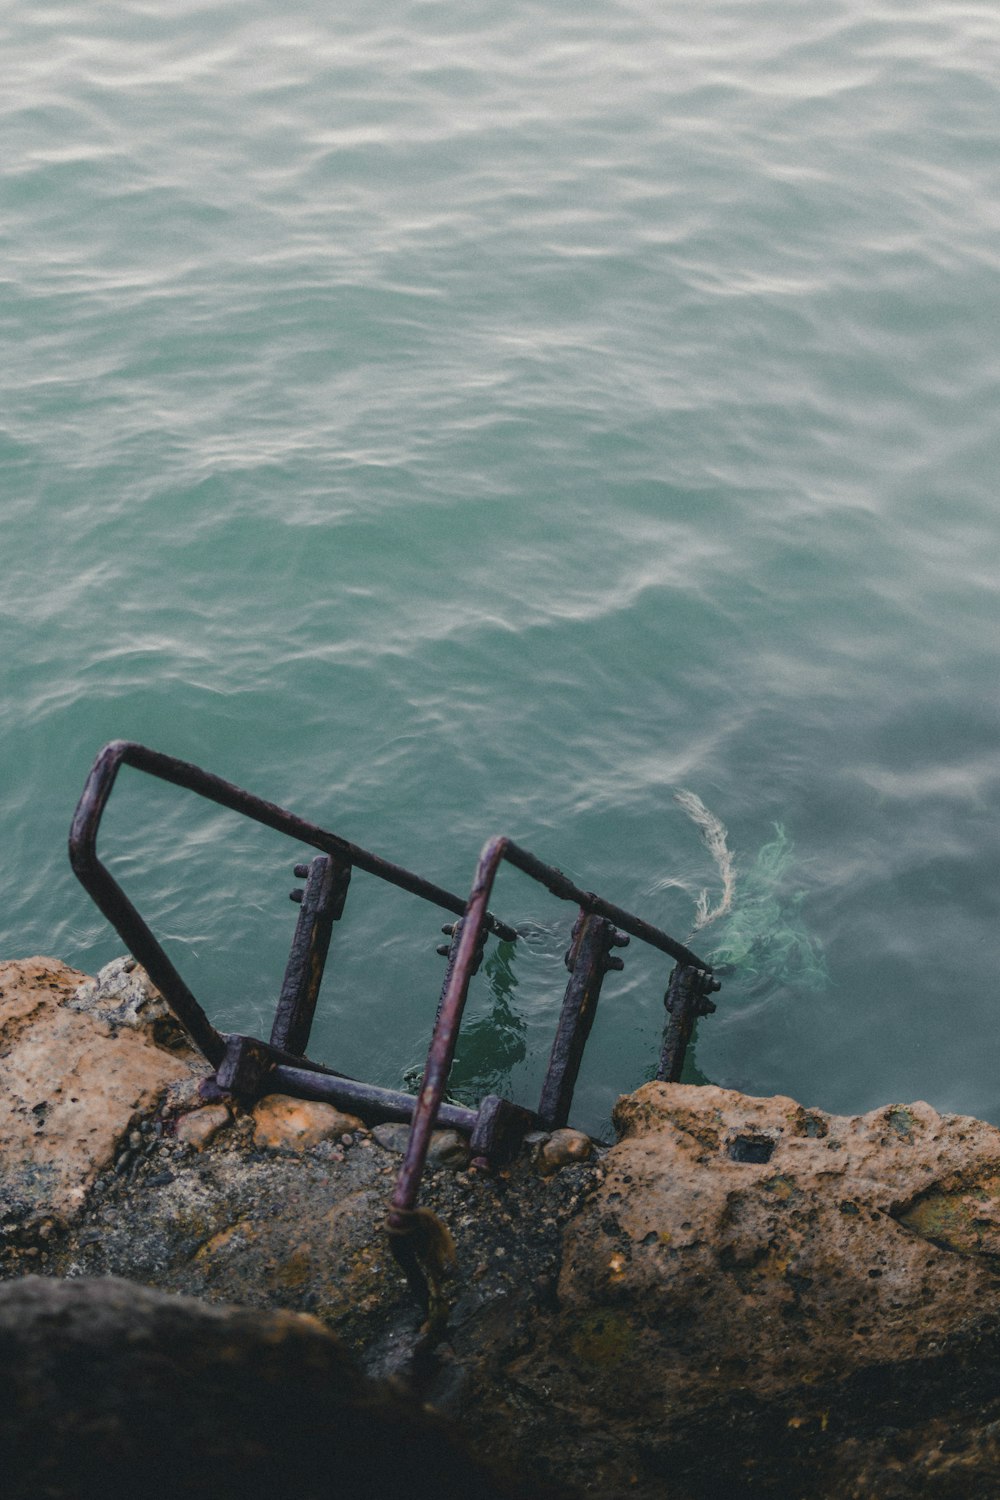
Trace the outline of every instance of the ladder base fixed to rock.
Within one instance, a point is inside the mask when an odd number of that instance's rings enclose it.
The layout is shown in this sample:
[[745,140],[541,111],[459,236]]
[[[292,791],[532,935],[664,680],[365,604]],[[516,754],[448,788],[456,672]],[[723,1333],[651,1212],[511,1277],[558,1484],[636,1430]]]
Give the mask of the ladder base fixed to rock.
[[[389,1224],[397,1230],[414,1211],[432,1129],[439,1124],[467,1134],[473,1154],[494,1166],[514,1155],[531,1129],[556,1129],[568,1123],[574,1089],[606,974],[624,966],[615,951],[635,938],[668,955],[676,965],[665,1000],[670,1013],[658,1077],[679,1078],[695,1017],[715,1009],[707,994],[719,987],[709,966],[679,942],[637,916],[580,887],[507,837],[493,838],[483,848],[467,900],[195,765],[131,741],[114,741],[99,753],[88,777],[72,822],[69,844],[71,866],[90,896],[152,979],[183,1028],[214,1070],[206,1091],[250,1102],[268,1093],[281,1092],[351,1110],[367,1120],[410,1122],[410,1140],[390,1207]],[[112,790],[123,765],[165,781],[292,838],[317,851],[308,864],[295,865],[295,875],[305,883],[290,893],[300,910],[268,1040],[217,1030],[132,902],[96,854],[97,833]],[[369,874],[458,917],[444,929],[450,941],[441,947],[448,964],[421,1085],[416,1095],[359,1082],[305,1056],[335,924],[342,918],[354,873]],[[487,906],[500,865],[506,862],[577,910],[566,959],[570,975],[537,1109],[531,1110],[494,1094],[485,1097],[476,1110],[446,1101],[445,1094],[470,984],[490,935],[516,944],[517,929],[496,917]]]

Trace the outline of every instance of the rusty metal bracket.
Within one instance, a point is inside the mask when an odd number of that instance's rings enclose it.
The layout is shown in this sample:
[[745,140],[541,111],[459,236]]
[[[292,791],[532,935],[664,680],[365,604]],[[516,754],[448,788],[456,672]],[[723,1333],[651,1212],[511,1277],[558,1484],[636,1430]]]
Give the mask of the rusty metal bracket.
[[624,961],[611,953],[612,947],[625,947],[631,939],[605,918],[581,911],[574,926],[571,945],[564,959],[571,975],[567,987],[538,1107],[539,1120],[543,1128],[550,1130],[566,1126],[585,1046],[592,1027],[605,974],[610,970],[624,968]]
[[351,876],[351,865],[334,861],[330,855],[316,855],[310,865],[295,865],[295,875],[306,878],[305,888],[291,891],[291,899],[300,903],[301,908],[284,977],[270,1039],[271,1045],[300,1056],[305,1056],[325,966],[334,922],[342,916]]
[[667,1016],[659,1065],[655,1076],[659,1081],[680,1082],[686,1054],[696,1019],[714,1013],[718,1007],[708,998],[709,994],[720,989],[720,984],[703,965],[679,964],[671,974],[664,1000]]

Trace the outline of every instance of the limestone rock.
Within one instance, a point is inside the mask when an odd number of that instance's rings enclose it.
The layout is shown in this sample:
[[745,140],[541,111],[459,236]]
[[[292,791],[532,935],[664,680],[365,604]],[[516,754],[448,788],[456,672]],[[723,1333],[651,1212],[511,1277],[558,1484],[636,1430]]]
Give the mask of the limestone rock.
[[261,1099],[253,1108],[254,1145],[260,1149],[299,1152],[309,1150],[325,1140],[331,1140],[345,1133],[366,1130],[363,1122],[357,1117],[322,1102],[299,1100],[286,1095],[274,1094]]
[[551,1173],[572,1162],[587,1161],[594,1153],[593,1141],[583,1132],[568,1128],[554,1130],[542,1144],[539,1150],[539,1169],[545,1174]]
[[201,1151],[216,1137],[220,1130],[224,1129],[230,1124],[231,1118],[228,1108],[223,1104],[210,1104],[189,1111],[178,1118],[174,1132],[176,1140],[182,1144],[192,1146]]
[[[926,1104],[893,1105],[856,1117],[835,1117],[784,1098],[758,1099],[711,1087],[650,1084],[618,1103],[619,1144],[586,1159],[573,1131],[533,1140],[521,1159],[495,1173],[428,1171],[420,1197],[451,1229],[458,1263],[445,1288],[452,1308],[448,1340],[420,1370],[423,1396],[458,1419],[484,1458],[517,1454],[524,1471],[604,1500],[802,1500],[958,1499],[1000,1493],[1000,1298],[1000,1130],[979,1121],[937,1113]],[[135,1028],[66,1006],[81,977],[47,959],[0,967],[0,1182],[10,1217],[35,1227],[2,1261],[5,1271],[32,1266],[73,1278],[125,1274],[164,1289],[255,1306],[315,1311],[376,1373],[411,1373],[421,1316],[388,1247],[384,1220],[408,1127],[380,1126],[368,1134],[353,1115],[274,1096],[190,1152],[182,1138],[198,1075]],[[258,1150],[269,1117],[283,1117],[287,1146]],[[535,1158],[552,1143],[565,1165],[543,1175]],[[288,1124],[320,1111],[319,1136]],[[72,1191],[93,1185],[79,1214]]]
[[193,1050],[189,1039],[160,992],[136,960],[127,955],[113,960],[99,971],[95,978],[85,978],[67,1002],[68,1008],[91,1013],[109,1023],[113,1028],[124,1027],[145,1031],[159,1045],[180,1050]]
[[95,1012],[73,1008],[74,998],[85,976],[52,959],[35,958],[0,964],[0,1054],[3,1082],[0,1091],[0,1222],[6,1220],[20,1232],[48,1218],[65,1221],[79,1210],[98,1174],[112,1163],[119,1142],[136,1115],[153,1110],[170,1082],[192,1075],[200,1066],[191,1052],[172,1053],[158,1046],[145,1031],[126,1027],[118,1029]]
[[[916,1443],[897,1393],[922,1377],[938,1403],[959,1362],[1000,1342],[996,1302],[1000,1207],[1000,1131],[980,1121],[937,1114],[928,1104],[892,1105],[859,1117],[835,1117],[785,1098],[755,1099],[717,1088],[653,1083],[620,1102],[615,1116],[624,1138],[603,1159],[603,1184],[565,1230],[558,1315],[509,1375],[528,1397],[575,1405],[579,1449],[602,1474],[598,1490],[655,1494],[671,1475],[670,1495],[828,1494],[799,1465],[809,1453],[844,1451],[846,1417],[868,1438],[891,1426],[901,1454]],[[937,1376],[929,1367],[950,1351],[950,1376]],[[613,1457],[597,1432],[616,1433]]]

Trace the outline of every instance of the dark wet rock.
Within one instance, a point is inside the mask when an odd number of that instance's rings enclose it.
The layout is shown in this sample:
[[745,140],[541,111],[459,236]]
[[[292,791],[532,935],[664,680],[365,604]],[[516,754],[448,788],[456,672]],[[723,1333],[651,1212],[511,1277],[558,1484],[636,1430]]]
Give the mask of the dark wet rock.
[[401,1154],[405,1152],[409,1135],[409,1126],[401,1123],[385,1122],[376,1125],[372,1131],[372,1136],[377,1145],[386,1151]]
[[[428,1162],[433,1166],[449,1166],[457,1169],[469,1165],[469,1151],[467,1142],[461,1134],[453,1130],[436,1130],[431,1133],[427,1156]],[[409,1125],[397,1123],[383,1123],[375,1126],[371,1133],[373,1141],[385,1151],[402,1155],[406,1150],[409,1138]]]
[[4,1500],[110,1500],[133,1495],[148,1500],[253,1500],[263,1496],[318,1500],[350,1495],[358,1500],[467,1500],[470,1494],[490,1500],[535,1494],[534,1485],[505,1485],[478,1465],[435,1417],[399,1389],[367,1380],[339,1342],[315,1319],[288,1313],[214,1307],[114,1280],[63,1282],[31,1277],[0,1287],[0,1462]]

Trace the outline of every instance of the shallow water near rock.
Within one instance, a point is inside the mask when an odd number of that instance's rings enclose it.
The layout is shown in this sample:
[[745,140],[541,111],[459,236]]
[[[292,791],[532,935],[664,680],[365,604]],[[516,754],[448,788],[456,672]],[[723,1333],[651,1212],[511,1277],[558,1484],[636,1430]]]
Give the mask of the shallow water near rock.
[[[726,825],[734,872],[732,909],[692,940],[726,975],[718,1014],[702,1025],[691,1069],[722,1085],[850,1112],[913,1097],[998,1120],[996,801],[998,308],[996,92],[1000,23],[988,5],[698,6],[400,3],[371,7],[206,3],[107,7],[85,0],[70,10],[42,3],[7,17],[0,67],[2,225],[3,686],[0,695],[0,954],[54,953],[91,974],[121,950],[68,871],[64,835],[92,756],[108,738],[132,737],[201,763],[464,894],[484,838],[505,831],[588,886],[685,938],[703,888],[718,901],[718,869],[675,793],[688,788]],[[102,847],[219,1025],[260,1029],[273,1008],[295,913],[286,899],[299,849],[131,775],[116,790]],[[335,940],[312,1051],[341,1070],[393,1086],[420,1066],[442,976],[437,912],[357,875]],[[490,946],[454,1078],[459,1096],[499,1087],[534,1102],[558,1009],[570,913],[510,873],[494,905],[525,932],[516,950]],[[616,1096],[649,1076],[659,1046],[665,966],[634,944],[607,985],[581,1078],[573,1123],[604,1131]]]

